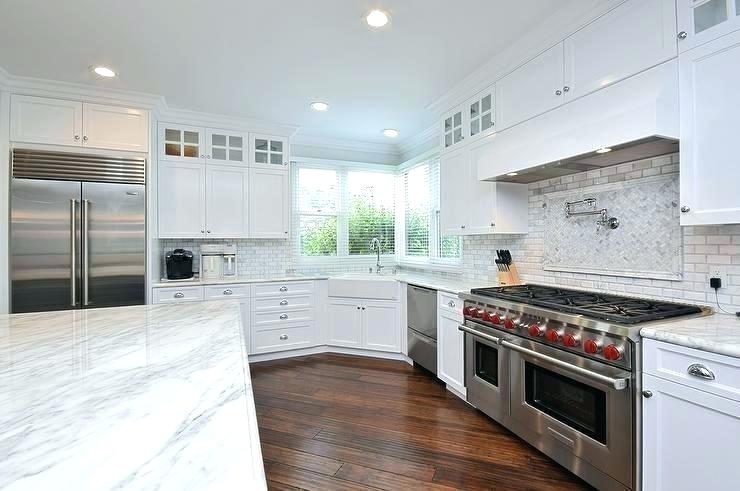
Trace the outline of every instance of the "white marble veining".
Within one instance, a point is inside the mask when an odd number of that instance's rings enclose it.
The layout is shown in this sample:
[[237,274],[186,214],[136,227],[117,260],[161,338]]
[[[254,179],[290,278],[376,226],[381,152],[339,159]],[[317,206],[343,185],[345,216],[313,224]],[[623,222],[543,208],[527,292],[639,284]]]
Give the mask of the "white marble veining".
[[395,276],[400,281],[406,283],[456,294],[469,291],[474,288],[497,286],[494,282],[488,282],[481,280],[453,278],[439,275],[432,275],[402,272]]
[[266,489],[266,485],[238,302],[224,300],[189,304],[145,306],[0,316],[0,490],[74,489],[79,490],[132,489],[138,490],[229,489]]
[[740,358],[740,319],[733,315],[721,314],[715,314],[708,316],[674,320],[648,326],[641,329],[640,333],[643,337],[724,355]]

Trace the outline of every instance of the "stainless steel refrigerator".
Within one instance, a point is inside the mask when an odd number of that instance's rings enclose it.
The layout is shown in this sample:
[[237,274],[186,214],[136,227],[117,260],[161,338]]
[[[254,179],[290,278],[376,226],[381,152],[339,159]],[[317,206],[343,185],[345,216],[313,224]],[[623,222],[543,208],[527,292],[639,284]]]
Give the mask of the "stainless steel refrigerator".
[[13,149],[12,164],[10,226],[11,309],[13,313],[145,304],[145,210],[145,158],[139,157]]

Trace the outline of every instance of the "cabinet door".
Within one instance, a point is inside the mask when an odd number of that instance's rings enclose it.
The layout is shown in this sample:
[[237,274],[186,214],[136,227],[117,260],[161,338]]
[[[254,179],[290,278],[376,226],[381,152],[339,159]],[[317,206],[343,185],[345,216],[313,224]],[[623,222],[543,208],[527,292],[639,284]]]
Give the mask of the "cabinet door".
[[469,177],[470,155],[470,150],[466,148],[450,154],[443,154],[440,158],[440,228],[443,235],[459,235],[464,232],[466,215],[466,205],[467,186]]
[[652,392],[652,397],[643,398],[643,489],[656,491],[665,490],[675,491],[704,489],[723,490],[735,490],[740,479],[740,467],[736,462],[740,444],[738,438],[740,434],[740,406],[737,402],[650,375],[643,374],[643,390]]
[[457,108],[444,116],[442,122],[442,144],[445,149],[461,143],[464,141],[466,135],[465,122],[464,116],[465,112],[464,108]]
[[231,166],[215,165],[206,165],[206,236],[216,238],[248,238],[248,220],[249,172],[248,168],[239,169]]
[[148,111],[123,107],[83,103],[83,146],[93,148],[107,149],[140,152],[149,152],[148,146],[149,124]]
[[362,346],[362,319],[360,301],[338,300],[329,300],[328,314],[329,320],[328,344],[335,346],[355,347],[358,348]]
[[508,75],[502,78],[496,85],[496,112],[498,129],[502,130],[559,106],[563,103],[564,71],[564,61],[563,44],[561,43],[546,51]]
[[206,129],[206,158],[209,163],[214,163],[224,165],[232,165],[240,167],[247,167],[247,162],[248,154],[247,150],[248,136],[244,133],[225,131],[227,130]]
[[288,145],[288,139],[284,137],[255,134],[250,134],[250,165],[265,168],[287,167],[289,162]]
[[391,352],[400,352],[400,316],[397,302],[369,302],[365,301],[362,306],[363,340],[363,346],[367,349]]
[[19,95],[11,95],[11,119],[10,140],[18,142],[78,146],[82,146],[82,102],[52,99]]
[[289,233],[290,202],[289,197],[289,174],[287,170],[276,169],[250,168],[249,189],[249,213],[250,237],[257,238],[289,238]]
[[565,57],[565,82],[564,93],[566,101],[582,96],[643,71],[676,56],[677,46],[674,0],[629,0],[566,39],[564,43]]
[[462,316],[444,312],[440,312],[438,319],[438,377],[452,388],[465,395],[464,362],[464,334],[457,328],[462,322]]
[[495,124],[495,86],[491,86],[490,88],[482,92],[466,104],[469,133],[471,137],[478,137],[483,136],[492,132]]
[[731,32],[740,29],[740,0],[677,0],[677,7],[678,11],[679,51],[684,52]]
[[205,196],[206,185],[205,181],[206,167],[202,164],[162,161],[158,163],[158,229],[160,238],[200,238],[205,236],[206,209]]
[[738,174],[737,144],[738,110],[740,106],[740,31],[717,39],[679,56],[680,106],[680,145],[681,225],[740,223],[740,194],[737,190],[737,179],[729,178]]
[[205,163],[205,147],[204,136],[205,132],[202,128],[166,123],[160,123],[158,129],[159,160],[165,160],[194,163],[195,162]]

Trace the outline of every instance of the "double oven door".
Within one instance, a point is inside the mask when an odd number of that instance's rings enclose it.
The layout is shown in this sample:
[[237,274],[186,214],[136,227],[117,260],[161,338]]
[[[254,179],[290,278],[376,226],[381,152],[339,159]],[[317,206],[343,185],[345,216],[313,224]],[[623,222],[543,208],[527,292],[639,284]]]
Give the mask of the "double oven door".
[[633,489],[635,431],[630,372],[529,340],[507,335],[486,327],[466,325],[461,328],[466,334],[466,383],[469,402],[578,475],[601,489]]

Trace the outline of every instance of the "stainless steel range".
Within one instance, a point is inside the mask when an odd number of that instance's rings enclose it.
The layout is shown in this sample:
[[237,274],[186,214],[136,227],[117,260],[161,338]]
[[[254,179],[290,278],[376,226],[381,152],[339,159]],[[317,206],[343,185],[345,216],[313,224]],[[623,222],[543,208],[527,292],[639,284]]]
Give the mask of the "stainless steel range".
[[639,490],[639,448],[641,359],[638,347],[640,329],[647,322],[679,316],[709,313],[699,307],[537,285],[481,288],[459,296],[464,299],[464,324],[459,327],[465,334],[465,372],[467,401],[594,486],[603,490]]

